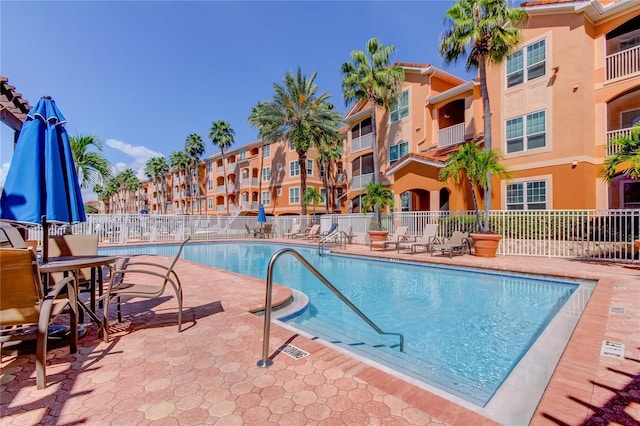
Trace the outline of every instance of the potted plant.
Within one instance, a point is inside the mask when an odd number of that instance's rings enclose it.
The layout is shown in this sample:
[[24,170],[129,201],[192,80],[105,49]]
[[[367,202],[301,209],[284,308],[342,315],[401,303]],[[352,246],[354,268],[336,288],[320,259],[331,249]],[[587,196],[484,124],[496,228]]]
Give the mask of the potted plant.
[[372,183],[367,184],[364,194],[361,199],[362,210],[364,214],[373,210],[375,215],[371,222],[368,230],[370,241],[378,241],[385,240],[388,234],[388,230],[383,229],[382,222],[382,211],[388,207],[393,209],[394,205],[394,196],[392,191],[380,183]]
[[[444,181],[451,178],[458,186],[464,181],[468,181],[471,189],[471,195],[476,216],[478,231],[471,234],[475,255],[482,257],[495,257],[499,241],[503,237],[490,229],[489,218],[486,213],[483,221],[480,215],[477,191],[482,188],[482,195],[486,193],[491,173],[508,179],[511,175],[500,162],[503,158],[497,150],[486,151],[472,142],[463,145],[457,152],[452,153],[439,174],[439,180]],[[484,203],[490,203],[490,200],[485,200]]]

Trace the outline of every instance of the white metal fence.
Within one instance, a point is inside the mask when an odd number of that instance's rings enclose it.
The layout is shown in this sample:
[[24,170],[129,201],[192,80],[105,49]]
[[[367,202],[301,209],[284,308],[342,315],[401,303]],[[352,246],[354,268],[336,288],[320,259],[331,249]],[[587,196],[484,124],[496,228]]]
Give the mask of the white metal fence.
[[[498,249],[498,255],[507,255],[599,259],[635,262],[639,260],[639,251],[633,242],[640,239],[640,209],[622,210],[560,210],[538,211],[492,211],[490,215],[491,229],[503,236]],[[71,233],[99,234],[101,244],[127,244],[141,242],[158,242],[179,241],[188,236],[195,240],[211,240],[243,237],[247,235],[247,228],[251,229],[257,225],[257,216],[232,216],[228,217],[185,215],[135,215],[125,214],[111,215],[89,214],[86,222],[72,225]],[[436,222],[439,226],[438,236],[447,237],[457,230],[474,232],[478,227],[474,211],[422,212],[399,212],[383,215],[383,227],[392,232],[396,226],[406,225],[412,235],[421,235],[425,224]],[[323,231],[328,229],[335,222],[353,237],[352,243],[366,244],[369,225],[372,220],[372,214],[356,214],[267,217],[267,221],[274,226],[275,235],[281,237],[291,230],[293,223],[299,223],[302,229],[314,223],[320,223]],[[28,230],[27,238],[41,241],[42,231],[38,226]],[[63,233],[66,229],[53,226],[51,233]]]

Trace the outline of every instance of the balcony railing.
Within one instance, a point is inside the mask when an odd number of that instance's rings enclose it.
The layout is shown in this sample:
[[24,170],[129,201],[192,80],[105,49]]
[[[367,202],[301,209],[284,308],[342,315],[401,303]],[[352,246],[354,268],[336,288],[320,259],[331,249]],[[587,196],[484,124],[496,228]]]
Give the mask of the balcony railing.
[[355,176],[353,176],[351,180],[351,190],[357,190],[364,189],[365,186],[373,181],[374,174],[372,173],[368,173],[370,174],[366,174]]
[[369,133],[371,134],[364,135],[351,141],[351,153],[373,147],[373,133]]
[[607,132],[607,156],[614,155],[612,154],[616,153],[618,148],[615,146],[610,146],[610,142],[615,139],[622,137],[627,137],[631,136],[632,128],[627,128],[623,129],[620,129]]
[[606,80],[611,80],[627,76],[638,73],[640,73],[640,45],[611,55],[606,57]]
[[439,130],[438,135],[438,147],[445,147],[453,145],[464,142],[465,123],[461,123]]

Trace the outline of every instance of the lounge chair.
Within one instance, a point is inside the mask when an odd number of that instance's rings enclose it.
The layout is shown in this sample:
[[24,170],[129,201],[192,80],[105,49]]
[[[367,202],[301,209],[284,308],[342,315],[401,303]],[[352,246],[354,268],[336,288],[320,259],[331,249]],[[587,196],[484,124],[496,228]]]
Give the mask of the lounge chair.
[[310,239],[318,237],[318,236],[320,232],[320,226],[319,224],[315,224],[304,234],[303,239]]
[[0,226],[0,230],[4,235],[9,246],[15,248],[19,248],[23,249],[28,248],[26,242],[21,234],[19,229],[10,225],[4,226]]
[[319,234],[318,238],[320,243],[325,242],[338,242],[338,238],[340,234],[340,231],[337,223],[333,223],[331,227],[328,231],[322,232]]
[[[70,316],[70,353],[77,353],[78,335],[77,304],[75,282],[74,277],[68,277],[58,282],[45,297],[38,262],[34,250],[28,249],[2,248],[0,252],[0,292],[2,296],[0,300],[0,346],[7,341],[36,339],[36,381],[37,389],[44,389],[46,385],[46,360],[48,328],[54,318],[67,309]],[[29,333],[24,332],[28,330],[36,331]],[[66,287],[66,294],[62,293]]]
[[373,250],[373,248],[382,248],[383,251],[385,251],[389,248],[397,248],[398,243],[405,240],[407,236],[406,234],[408,230],[408,226],[400,226],[396,228],[395,233],[387,235],[387,239],[383,241],[370,241],[370,250]]
[[290,232],[284,233],[284,236],[288,238],[298,238],[300,235],[300,224],[293,224],[291,229]]
[[468,232],[454,231],[451,236],[433,244],[433,249],[431,252],[431,257],[435,251],[441,251],[442,255],[447,254],[451,257],[455,254],[463,255],[466,249],[470,254],[470,249],[471,245]]
[[[170,265],[166,266],[150,262],[134,261],[127,262],[123,267],[112,272],[108,288],[103,298],[105,299],[103,327],[104,342],[108,342],[108,314],[109,304],[112,299],[117,298],[118,302],[117,309],[118,321],[122,322],[120,299],[124,296],[148,298],[156,298],[162,296],[168,283],[174,288],[178,302],[178,332],[181,331],[183,301],[181,284],[178,276],[174,269],[183,249],[190,238],[186,238],[181,244],[175,256]],[[142,277],[143,281],[139,282],[135,279]],[[152,282],[154,276],[156,282]]]
[[318,236],[319,239],[322,239],[327,236],[334,233],[338,228],[338,223],[332,223],[332,224],[329,230],[322,232],[319,233]]
[[399,242],[397,247],[398,251],[403,250],[409,250],[412,254],[416,253],[418,249],[422,249],[425,251],[431,251],[434,243],[438,242],[437,236],[438,228],[438,224],[425,224],[422,235],[418,236],[411,236],[406,238],[407,241],[403,241]]
[[263,237],[266,238],[273,238],[275,235],[275,231],[276,225],[274,224],[267,224],[269,223],[265,224],[262,230]]

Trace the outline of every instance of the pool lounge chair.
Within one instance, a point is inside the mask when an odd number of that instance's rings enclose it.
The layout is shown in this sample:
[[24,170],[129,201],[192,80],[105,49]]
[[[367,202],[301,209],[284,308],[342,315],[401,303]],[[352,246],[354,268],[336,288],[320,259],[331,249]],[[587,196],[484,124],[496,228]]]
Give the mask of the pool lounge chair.
[[450,237],[442,240],[433,244],[433,249],[431,252],[431,257],[435,251],[441,251],[442,255],[447,254],[451,257],[455,254],[463,255],[466,249],[470,253],[471,241],[470,243],[469,233],[460,231],[454,231]]
[[320,232],[320,226],[319,224],[315,224],[304,234],[303,239],[308,239],[317,238]]
[[425,224],[422,235],[418,236],[408,236],[405,241],[400,241],[397,247],[398,253],[402,250],[409,250],[411,254],[415,254],[420,248],[424,251],[432,251],[433,245],[439,241],[437,237],[438,228],[438,224]]
[[386,241],[370,241],[370,250],[373,250],[375,248],[380,248],[384,251],[390,248],[397,248],[398,243],[406,240],[407,236],[406,234],[408,230],[408,226],[400,226],[396,228],[394,233],[388,235]]
[[284,234],[285,237],[290,238],[297,238],[301,236],[300,228],[300,224],[293,224],[291,229],[289,232],[285,233]]

